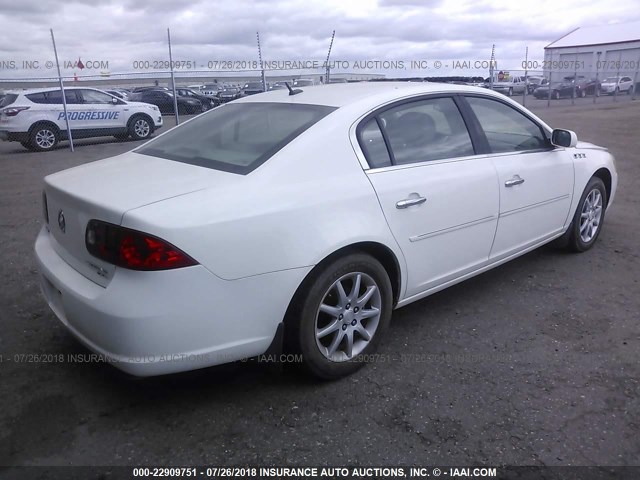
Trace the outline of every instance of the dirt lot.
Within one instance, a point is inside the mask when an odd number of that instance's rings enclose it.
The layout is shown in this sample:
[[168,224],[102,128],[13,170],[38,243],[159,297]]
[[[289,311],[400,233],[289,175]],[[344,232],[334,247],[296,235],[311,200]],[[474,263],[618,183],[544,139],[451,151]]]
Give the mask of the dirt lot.
[[619,192],[596,247],[584,254],[570,255],[546,246],[508,264],[395,312],[382,353],[414,355],[414,360],[374,363],[348,379],[331,383],[316,383],[254,363],[239,363],[181,375],[143,380],[133,379],[104,364],[38,361],[30,354],[87,354],[56,320],[40,296],[32,249],[41,221],[41,179],[49,173],[126,151],[135,144],[80,142],[74,155],[64,148],[45,154],[28,153],[18,144],[0,143],[0,243],[3,247],[0,298],[0,465],[264,464],[369,465],[400,464],[464,465],[475,464],[550,465],[638,465],[640,461],[640,217],[640,101],[619,104],[539,107],[534,110],[551,125],[575,130],[582,139],[609,147],[617,159],[620,177]]

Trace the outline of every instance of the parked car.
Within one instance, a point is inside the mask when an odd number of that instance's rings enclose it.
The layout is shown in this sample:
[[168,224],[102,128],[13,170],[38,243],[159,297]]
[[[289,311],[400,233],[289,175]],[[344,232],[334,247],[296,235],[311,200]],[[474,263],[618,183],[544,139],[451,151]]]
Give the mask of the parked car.
[[588,95],[600,95],[600,87],[599,83],[592,79],[588,79],[583,76],[566,76],[559,82],[553,82],[549,85],[537,87],[534,91],[534,97],[538,99],[546,99],[549,95],[549,90],[551,90],[551,98],[558,99],[565,97],[585,97]]
[[285,90],[287,89],[286,85],[282,84],[274,84],[270,86],[269,86],[268,90],[270,91],[275,90]]
[[255,94],[262,93],[266,90],[264,90],[262,82],[247,82],[249,83],[245,83],[241,91],[243,96],[253,95]]
[[493,90],[507,95],[511,96],[515,94],[523,94],[526,88],[526,85],[524,77],[518,76],[510,76],[508,79],[496,82],[493,83]]
[[241,97],[241,92],[239,88],[235,87],[226,87],[219,92],[218,96],[223,104],[224,103],[237,99]]
[[526,79],[527,92],[532,95],[535,89],[541,86],[547,85],[547,79],[541,76],[528,76]]
[[108,89],[103,91],[109,94],[117,97],[121,99],[126,100],[129,98],[131,92],[125,91],[127,90],[117,89]]
[[148,86],[136,87],[130,92],[134,93],[138,93],[151,90],[158,90],[169,91],[171,90],[167,87],[163,86],[156,85],[158,86]]
[[618,93],[626,93],[630,95],[633,93],[633,81],[630,77],[626,76],[620,77],[609,77],[604,79],[601,84],[601,92],[604,94],[608,94],[612,95]]
[[54,149],[59,141],[68,139],[66,118],[68,118],[73,139],[107,136],[114,136],[119,139],[130,137],[140,140],[149,138],[155,130],[162,127],[163,123],[162,117],[158,108],[150,104],[124,100],[99,90],[86,87],[78,88],[72,87],[64,89],[67,113],[65,117],[62,95],[59,88],[48,88],[9,92],[0,103],[0,139],[19,142],[26,148],[36,151],[46,151]]
[[297,88],[317,85],[317,81],[310,79],[294,79],[292,87]]
[[199,100],[203,106],[204,110],[208,110],[222,104],[219,98],[212,96],[207,96],[192,89],[186,88],[180,87],[182,88],[176,88],[176,92],[179,96]]
[[217,84],[207,84],[202,87],[201,92],[204,95],[210,97],[219,97],[219,94],[223,87]]
[[44,181],[44,224],[34,245],[43,293],[53,312],[80,341],[130,374],[148,376],[205,367],[264,354],[283,351],[297,354],[309,372],[325,379],[348,375],[369,361],[388,326],[393,310],[497,266],[556,239],[575,251],[589,251],[602,231],[605,213],[614,200],[618,181],[614,159],[606,149],[578,141],[575,132],[550,127],[526,109],[502,95],[479,88],[446,84],[373,82],[304,90],[293,97],[283,90],[249,96],[207,112],[126,153],[47,176]]
[[[159,108],[160,112],[164,114],[172,114],[175,112],[173,92],[168,91],[151,89],[133,93],[130,98],[133,100],[150,104],[155,105]],[[195,114],[200,113],[206,110],[201,101],[195,98],[178,96],[175,98],[177,99],[178,113],[183,114]]]

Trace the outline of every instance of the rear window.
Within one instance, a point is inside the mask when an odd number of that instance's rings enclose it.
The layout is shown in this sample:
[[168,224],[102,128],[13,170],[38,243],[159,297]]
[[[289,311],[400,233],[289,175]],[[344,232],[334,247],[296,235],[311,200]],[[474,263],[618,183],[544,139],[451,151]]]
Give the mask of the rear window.
[[264,103],[242,103],[222,106],[202,115],[148,143],[135,152],[181,162],[244,175],[249,173],[267,160],[296,137],[334,110],[335,107],[302,104]]
[[0,108],[8,106],[14,103],[18,96],[17,94],[7,94],[2,98],[0,100]]

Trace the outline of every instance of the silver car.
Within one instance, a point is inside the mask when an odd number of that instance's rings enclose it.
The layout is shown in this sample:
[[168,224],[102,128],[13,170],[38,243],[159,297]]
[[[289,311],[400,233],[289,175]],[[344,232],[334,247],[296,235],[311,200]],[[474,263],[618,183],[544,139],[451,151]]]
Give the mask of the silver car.
[[526,86],[525,78],[520,76],[511,76],[507,79],[502,81],[494,82],[493,85],[493,89],[498,92],[511,96],[514,94],[521,94],[525,92]]

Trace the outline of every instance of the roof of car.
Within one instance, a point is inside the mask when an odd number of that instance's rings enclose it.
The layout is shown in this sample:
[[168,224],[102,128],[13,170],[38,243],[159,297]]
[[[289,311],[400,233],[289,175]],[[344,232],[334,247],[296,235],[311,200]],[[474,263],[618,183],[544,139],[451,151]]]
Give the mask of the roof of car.
[[337,84],[329,84],[313,86],[301,87],[302,93],[290,96],[288,90],[274,90],[240,99],[235,102],[276,102],[321,105],[339,107],[365,100],[370,99],[372,104],[379,104],[389,100],[420,94],[462,92],[499,95],[480,87],[440,83],[394,82],[361,82],[359,83]]
[[[61,89],[58,87],[50,87],[44,88],[40,88],[26,89],[19,90],[15,90],[7,91],[6,93],[18,94],[22,94],[26,95],[36,93],[48,92],[53,91],[58,91]],[[87,86],[80,87],[78,86],[65,86],[64,89],[67,90],[83,89],[84,90],[90,89],[91,90],[104,91],[103,89]]]

